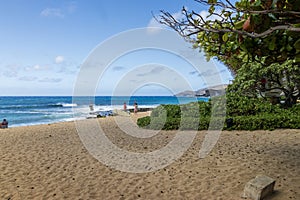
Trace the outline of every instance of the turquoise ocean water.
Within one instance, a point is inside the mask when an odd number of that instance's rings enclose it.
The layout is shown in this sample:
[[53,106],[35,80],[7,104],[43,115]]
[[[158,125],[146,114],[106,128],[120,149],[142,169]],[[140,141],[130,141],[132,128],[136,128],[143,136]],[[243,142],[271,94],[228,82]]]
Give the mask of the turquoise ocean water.
[[87,117],[90,111],[89,104],[94,104],[94,111],[101,110],[106,111],[116,109],[122,109],[125,101],[129,108],[133,108],[133,103],[137,101],[139,108],[152,108],[162,104],[182,104],[197,101],[207,101],[209,98],[201,97],[196,98],[194,97],[186,97],[164,96],[143,96],[121,97],[100,96],[94,97],[78,97],[74,98],[71,96],[54,96],[44,97],[46,96],[38,97],[37,96],[31,97],[13,97],[0,97],[0,120],[6,118],[9,122],[9,127],[24,126],[42,124],[46,124],[65,121],[72,121],[78,119],[83,119]]

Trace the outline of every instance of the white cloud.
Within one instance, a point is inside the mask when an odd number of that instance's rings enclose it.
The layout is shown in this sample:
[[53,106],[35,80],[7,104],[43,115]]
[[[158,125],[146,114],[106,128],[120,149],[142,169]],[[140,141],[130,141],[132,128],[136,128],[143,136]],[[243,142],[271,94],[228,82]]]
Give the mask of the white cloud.
[[37,77],[29,76],[22,76],[24,77],[20,77],[19,80],[24,81],[33,81],[37,80]]
[[35,65],[31,66],[28,66],[23,69],[26,71],[36,71],[47,70],[50,68],[47,66],[42,66],[38,64]]
[[215,71],[211,69],[206,70],[204,71],[199,74],[198,75],[198,76],[203,77],[209,77],[217,74],[218,72],[217,73],[215,69]]
[[[175,94],[179,92],[190,88],[190,84],[188,83],[187,79],[184,75],[177,71],[167,66],[158,64],[148,64],[142,65],[128,72],[118,80],[111,82],[115,82],[112,84],[114,95],[131,95],[135,92],[140,91],[147,91],[149,95],[154,93],[153,88],[169,92]],[[107,88],[108,82],[106,82],[102,79],[103,82],[98,85],[101,85],[98,89]],[[176,81],[173,80],[176,79]]]
[[209,14],[209,12],[205,10],[203,10],[200,12],[200,16],[204,19],[206,19]]
[[18,76],[18,72],[16,71],[6,71],[2,74],[5,76],[10,78],[17,77]]
[[148,24],[148,26],[146,27],[151,28],[163,28],[164,27],[163,24],[160,23],[153,17]]
[[68,3],[62,7],[58,8],[45,8],[45,9],[41,11],[40,15],[44,17],[49,17],[64,18],[65,16],[73,13],[76,12],[77,8],[77,6],[76,2],[73,1]]
[[148,71],[136,74],[136,76],[145,76],[156,75],[164,71],[165,69],[165,67],[159,66],[152,65],[154,66],[149,66],[149,68],[153,68],[149,71]]
[[123,66],[115,66],[111,69],[113,69],[113,71],[121,71],[127,68]]
[[62,63],[63,61],[64,63],[64,57],[62,56],[57,56],[55,59],[55,63],[58,64]]
[[8,66],[7,64],[3,70],[3,75],[6,77],[10,78],[17,77],[19,72],[21,69],[21,67],[19,65],[15,64],[9,64]]
[[178,20],[183,18],[184,17],[184,13],[183,15],[182,11],[178,11],[178,12],[172,14],[173,18],[177,19]]
[[43,10],[42,10],[40,14],[41,16],[48,17],[54,17],[63,18],[64,16],[64,15],[61,9],[57,8],[47,8]]
[[60,78],[42,78],[44,79],[40,79],[39,82],[45,82],[56,83],[62,81],[62,79]]

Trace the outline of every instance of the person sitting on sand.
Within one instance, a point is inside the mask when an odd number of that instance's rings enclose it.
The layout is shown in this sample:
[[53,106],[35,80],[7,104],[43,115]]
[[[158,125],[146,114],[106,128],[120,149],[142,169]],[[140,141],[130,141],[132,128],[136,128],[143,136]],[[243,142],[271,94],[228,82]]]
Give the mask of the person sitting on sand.
[[8,121],[5,119],[4,118],[1,124],[1,128],[8,128]]

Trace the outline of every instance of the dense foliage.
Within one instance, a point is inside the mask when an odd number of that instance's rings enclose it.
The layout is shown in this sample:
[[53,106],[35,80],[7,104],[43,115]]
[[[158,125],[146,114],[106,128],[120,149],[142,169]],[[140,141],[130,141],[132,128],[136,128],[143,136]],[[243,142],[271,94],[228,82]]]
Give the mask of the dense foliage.
[[[260,130],[258,129],[271,130],[281,128],[287,128],[300,129],[300,105],[298,104],[291,108],[287,109],[279,105],[274,105],[261,99],[242,96],[238,95],[235,93],[229,93],[227,96],[226,115],[226,119],[233,119],[232,127],[228,127],[226,123],[224,123],[224,129],[231,130]],[[138,126],[145,128],[154,129],[172,130],[176,129],[189,130],[189,129],[196,130],[207,130],[211,121],[211,112],[212,106],[211,101],[207,102],[201,102],[191,103],[179,106],[180,105],[161,105],[153,110],[150,116],[138,119]]]
[[184,37],[193,43],[194,47],[204,51],[208,59],[211,57],[216,57],[226,65],[235,76],[232,89],[240,92],[245,95],[254,97],[258,95],[265,98],[283,96],[287,106],[292,106],[300,96],[300,0],[242,0],[234,2],[227,0],[195,0],[203,5],[208,6],[207,11],[210,14],[206,17],[201,15],[201,11],[190,11],[185,8],[182,11],[184,18],[179,20],[175,18],[168,12],[162,11],[161,22],[175,30]]

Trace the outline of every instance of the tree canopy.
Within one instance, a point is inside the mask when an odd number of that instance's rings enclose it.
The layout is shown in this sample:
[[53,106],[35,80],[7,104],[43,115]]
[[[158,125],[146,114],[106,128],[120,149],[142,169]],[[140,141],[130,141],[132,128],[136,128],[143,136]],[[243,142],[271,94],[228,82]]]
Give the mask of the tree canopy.
[[300,0],[241,0],[234,3],[229,0],[194,0],[197,2],[207,6],[209,15],[205,17],[195,10],[182,9],[183,18],[179,20],[175,18],[167,11],[161,11],[160,22],[172,28],[189,41],[192,42],[194,47],[204,51],[207,58],[216,57],[226,65],[231,72],[235,75],[235,79],[231,88],[244,94],[254,96],[258,93],[263,97],[274,97],[280,94],[284,96],[286,105],[292,105],[296,103],[296,99],[300,97],[300,4]]

